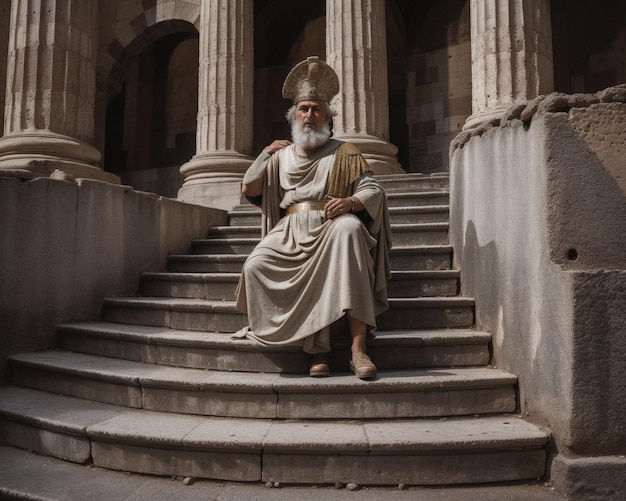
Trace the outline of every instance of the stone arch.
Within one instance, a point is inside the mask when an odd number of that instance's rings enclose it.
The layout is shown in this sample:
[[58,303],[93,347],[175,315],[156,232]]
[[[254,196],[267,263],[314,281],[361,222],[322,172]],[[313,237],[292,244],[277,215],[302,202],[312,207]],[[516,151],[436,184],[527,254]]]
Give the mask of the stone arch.
[[[176,19],[168,19],[138,29],[142,23],[134,23],[137,27],[133,30],[134,38],[130,39],[126,37],[117,36],[110,41],[98,58],[97,75],[98,88],[107,100],[113,97],[120,91],[126,76],[131,61],[149,45],[159,38],[170,34],[181,33],[198,33],[197,18],[194,24],[186,20]],[[142,19],[146,17],[142,15],[135,19]]]
[[[125,183],[146,191],[150,191],[174,198],[183,181],[178,168],[195,153],[195,136],[197,111],[198,43],[199,5],[195,9],[177,10],[185,19],[169,18],[177,13],[176,5],[193,5],[186,2],[173,2],[169,10],[158,10],[165,2],[155,2],[155,6],[147,9],[126,23],[120,23],[106,41],[101,40],[97,71],[98,92],[96,122],[98,146],[104,157],[103,168],[119,175]],[[177,102],[175,107],[178,115],[182,109],[187,109],[186,121],[180,115],[173,118],[168,114],[172,111],[170,86],[171,76],[181,57],[178,46],[187,45],[185,81],[187,85],[184,104]],[[131,85],[132,93],[128,94],[127,82]],[[160,95],[166,96],[163,100],[153,98]]]

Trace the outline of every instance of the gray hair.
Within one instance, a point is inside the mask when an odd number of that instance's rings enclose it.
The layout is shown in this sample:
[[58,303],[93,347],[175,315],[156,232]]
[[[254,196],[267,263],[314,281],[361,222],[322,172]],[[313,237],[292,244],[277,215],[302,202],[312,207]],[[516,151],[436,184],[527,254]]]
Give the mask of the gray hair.
[[[333,118],[337,113],[327,102],[323,102],[327,117],[327,123],[332,126]],[[291,124],[295,121],[295,116],[297,108],[297,104],[293,104],[287,111],[285,116],[288,122]]]

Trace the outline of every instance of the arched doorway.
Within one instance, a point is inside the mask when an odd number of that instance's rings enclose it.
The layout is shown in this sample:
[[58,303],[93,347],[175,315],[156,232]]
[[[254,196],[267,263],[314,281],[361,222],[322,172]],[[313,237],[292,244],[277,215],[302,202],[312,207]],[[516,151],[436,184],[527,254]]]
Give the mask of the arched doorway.
[[185,31],[177,31],[170,33],[162,29],[150,29],[139,39],[144,43],[131,44],[119,59],[125,61],[123,78],[117,80],[118,92],[109,98],[106,109],[106,118],[104,148],[104,169],[119,175],[124,184],[128,184],[139,190],[153,192],[163,196],[175,198],[183,180],[178,168],[196,153],[195,141],[198,99],[198,34],[190,24]]

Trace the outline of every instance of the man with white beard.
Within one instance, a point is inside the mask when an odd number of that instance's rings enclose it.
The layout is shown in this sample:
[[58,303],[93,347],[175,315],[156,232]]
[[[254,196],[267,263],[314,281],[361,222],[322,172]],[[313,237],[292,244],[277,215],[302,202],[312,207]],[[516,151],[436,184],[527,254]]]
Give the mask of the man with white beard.
[[388,252],[391,245],[386,195],[373,177],[365,160],[355,146],[331,138],[333,112],[328,103],[339,91],[338,79],[332,68],[316,57],[310,57],[291,69],[283,87],[283,96],[294,103],[285,116],[291,124],[292,140],[276,140],[266,147],[245,174],[241,192],[263,209],[263,238],[245,262],[238,287],[237,307],[248,315],[249,327],[238,333],[268,346],[298,345],[313,356],[309,374],[313,377],[328,376],[331,326],[346,317],[351,339],[350,367],[360,379],[376,378],[376,368],[366,353],[367,340],[376,328],[375,317],[387,308]]

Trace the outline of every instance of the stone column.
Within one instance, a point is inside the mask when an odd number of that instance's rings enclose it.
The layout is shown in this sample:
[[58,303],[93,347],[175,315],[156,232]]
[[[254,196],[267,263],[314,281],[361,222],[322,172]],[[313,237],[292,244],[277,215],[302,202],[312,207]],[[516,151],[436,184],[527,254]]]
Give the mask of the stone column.
[[388,142],[389,136],[389,119],[386,42],[385,6],[384,0],[327,0],[326,4],[327,31],[326,36],[327,62],[338,74],[340,85],[340,92],[333,101],[332,105],[338,113],[334,121],[334,137],[356,144],[360,149],[375,173],[404,173],[396,159],[397,148]]
[[48,176],[57,168],[73,176],[119,183],[119,178],[96,167],[101,157],[100,152],[93,146],[95,94],[95,45],[97,0],[12,0],[4,125],[5,136],[0,139],[0,169],[26,169],[36,176]]
[[488,121],[500,118],[505,110],[514,104],[530,100],[540,95],[553,92],[553,66],[550,11],[549,0],[470,0],[472,68],[472,115],[466,122],[464,129],[471,128]]
[[202,0],[200,25],[199,86],[196,155],[180,169],[185,178],[184,183],[178,194],[180,200],[217,208],[230,209],[241,200],[240,186],[243,175],[253,159],[249,155],[252,149],[253,111],[253,0]]
[[[6,87],[6,78],[9,30],[10,13],[11,7],[10,2],[0,2],[0,124],[4,124],[4,115]],[[0,130],[0,137],[2,134],[2,130]]]

